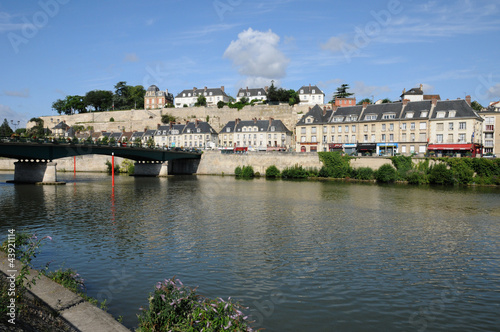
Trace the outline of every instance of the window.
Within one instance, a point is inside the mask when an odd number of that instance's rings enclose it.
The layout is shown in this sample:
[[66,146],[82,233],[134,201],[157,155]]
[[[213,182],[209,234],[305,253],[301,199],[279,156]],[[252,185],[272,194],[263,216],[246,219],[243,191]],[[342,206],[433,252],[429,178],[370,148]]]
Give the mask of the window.
[[338,135],[338,143],[342,143],[342,136],[340,135]]
[[413,112],[407,112],[405,117],[408,118],[413,118],[414,114]]
[[453,143],[453,137],[454,139],[453,134],[448,134],[448,139],[447,143]]
[[442,123],[437,123],[436,128],[437,131],[443,131],[444,127],[444,124]]
[[454,128],[454,123],[453,122],[449,122],[449,127],[448,125],[449,130],[453,130]]
[[367,132],[368,130],[368,125],[364,125],[364,132]]
[[402,140],[403,142],[407,141],[407,135],[408,134],[404,133],[402,135]]
[[364,135],[364,142],[368,142],[368,135]]
[[401,125],[401,129],[404,130],[408,129],[407,128],[407,123],[402,123]]
[[419,141],[422,142],[426,141],[426,134],[424,133],[420,133],[419,136]]
[[[271,126],[271,131],[274,132],[275,130],[275,126]],[[314,128],[315,128],[315,127],[314,126]]]
[[343,117],[335,117],[334,120],[334,122],[342,122],[343,121]]
[[306,134],[306,127],[301,127],[301,134]]
[[317,139],[315,135],[311,136],[311,142],[317,142]]
[[412,130],[415,130],[415,124],[413,121],[410,125],[410,129]]
[[425,122],[420,122],[419,125],[419,129],[421,130],[425,130],[426,128],[427,123]]
[[344,136],[345,143],[349,143],[349,136],[347,135]]
[[347,124],[345,127],[345,132],[348,133],[349,131],[349,127]]
[[335,142],[335,137],[333,134],[331,137],[331,142]]
[[375,134],[372,134],[371,137],[371,142],[375,142],[376,141],[375,136]]
[[307,118],[306,121],[306,123],[312,123],[312,119],[311,118]]
[[459,122],[459,130],[465,130],[466,128],[466,122]]
[[414,153],[415,152],[415,148],[414,145],[410,145],[410,153]]
[[428,113],[427,111],[423,111],[422,113],[421,111],[420,117],[425,118],[423,117],[427,117]]
[[304,90],[302,88],[300,91],[300,94],[304,94]]
[[306,142],[306,136],[301,136],[301,142]]
[[401,146],[401,151],[402,153],[406,153],[406,145],[402,145],[404,146]]
[[394,142],[394,134],[390,134],[389,136],[389,140],[390,142]]
[[465,134],[459,134],[458,137],[458,142],[460,143],[464,143],[465,141]]
[[443,143],[443,134],[438,134],[437,133],[436,138],[437,143]]
[[455,117],[456,113],[456,111],[452,110],[454,111],[449,111],[448,114],[449,119],[450,118]]
[[437,116],[435,117],[440,118],[444,118],[446,113],[447,112],[440,111],[442,112],[437,112]]
[[327,143],[327,137],[325,134],[323,137],[323,143]]
[[419,148],[419,153],[425,153],[426,151],[426,146],[424,145],[420,145]]
[[323,129],[323,133],[327,133],[328,131],[328,127],[324,126]]
[[394,125],[392,122],[389,126],[389,130],[391,131],[394,131]]
[[416,134],[412,133],[410,135],[410,141],[413,142],[415,141],[415,135]]
[[342,131],[342,126],[338,126],[338,133],[341,133]]
[[383,117],[381,118],[386,119],[395,119],[396,117],[396,115],[394,114],[383,114]]
[[352,125],[351,130],[354,134],[356,131],[356,125]]
[[314,134],[316,133],[316,127],[311,127],[311,133]]
[[370,120],[375,120],[377,119],[377,115],[375,114],[368,114],[365,116],[365,120],[369,121]]
[[226,129],[226,132],[230,132],[230,128],[228,126]]
[[380,130],[385,131],[386,131],[386,124],[382,124],[382,129]]
[[385,142],[386,140],[386,134],[382,134],[381,139],[382,142]]
[[375,130],[375,124],[372,124],[371,127],[371,131],[374,132]]

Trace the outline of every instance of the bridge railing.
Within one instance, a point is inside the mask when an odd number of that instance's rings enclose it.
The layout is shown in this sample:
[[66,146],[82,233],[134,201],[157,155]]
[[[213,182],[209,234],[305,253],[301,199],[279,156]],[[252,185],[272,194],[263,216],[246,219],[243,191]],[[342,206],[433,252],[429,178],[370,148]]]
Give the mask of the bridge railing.
[[86,146],[99,146],[108,147],[131,148],[136,148],[160,150],[169,151],[178,151],[198,153],[203,152],[199,149],[195,148],[167,147],[168,146],[161,146],[150,144],[145,143],[127,142],[107,142],[88,140],[83,140],[63,138],[39,138],[33,137],[29,138],[21,137],[4,137],[0,138],[0,142],[11,143],[26,143],[49,144],[55,144],[74,145],[78,144]]

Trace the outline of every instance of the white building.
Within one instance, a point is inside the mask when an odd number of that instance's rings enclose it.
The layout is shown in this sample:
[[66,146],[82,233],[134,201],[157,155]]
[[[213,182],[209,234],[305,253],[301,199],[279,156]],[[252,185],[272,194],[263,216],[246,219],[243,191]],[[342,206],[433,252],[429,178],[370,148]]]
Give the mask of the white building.
[[323,91],[316,86],[311,86],[311,84],[308,85],[310,86],[302,86],[297,92],[299,96],[300,101],[300,105],[314,105],[318,104],[320,105],[324,104],[325,95]]
[[257,100],[262,101],[267,100],[267,92],[268,88],[267,86],[264,88],[250,88],[250,90],[247,86],[246,89],[241,88],[238,92],[236,100],[239,101],[244,97],[248,99],[248,103],[249,102],[253,100]]
[[198,89],[194,86],[192,90],[184,90],[178,94],[175,98],[175,107],[178,108],[184,107],[185,104],[189,107],[195,106],[199,96],[202,95],[206,97],[207,106],[216,106],[219,101],[227,103],[229,102],[229,97],[224,90],[224,86],[221,86],[221,88],[210,88],[204,87],[204,89]]

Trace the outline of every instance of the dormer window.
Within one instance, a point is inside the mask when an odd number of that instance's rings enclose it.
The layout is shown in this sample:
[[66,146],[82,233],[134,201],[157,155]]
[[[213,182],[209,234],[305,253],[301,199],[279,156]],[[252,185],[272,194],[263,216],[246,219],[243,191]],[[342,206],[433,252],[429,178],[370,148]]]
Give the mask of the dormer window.
[[197,133],[200,133],[201,131],[201,129],[199,128],[197,128]]
[[258,95],[260,96],[261,95],[261,91],[258,91]]
[[250,92],[247,92],[247,96],[250,96],[251,95]]
[[428,116],[428,112],[427,111],[423,111],[423,113],[422,111],[420,117],[427,117]]
[[186,95],[187,94],[183,93],[183,97],[186,97]]
[[436,117],[439,118],[444,118],[446,113],[447,112],[442,111],[440,112],[438,112]]
[[304,94],[304,90],[302,88],[300,91],[300,94]]
[[228,126],[226,129],[226,132],[230,132],[230,128]]
[[306,121],[306,123],[312,123],[312,118],[307,118]]
[[245,95],[244,94],[242,91],[240,94],[241,97]]
[[413,118],[414,114],[413,112],[407,112],[405,117],[408,118]]
[[273,133],[275,130],[275,126],[271,126],[271,128],[270,128]]
[[335,117],[334,120],[334,122],[342,122],[343,118],[344,117]]
[[312,93],[313,94],[315,94],[315,90],[313,88]]
[[449,111],[448,114],[449,119],[450,118],[455,117],[456,113],[456,111],[452,110],[454,111]]
[[186,132],[189,133],[192,131],[189,129],[187,129]]
[[375,120],[377,119],[377,115],[375,114],[368,114],[365,116],[365,120],[369,121],[371,120]]
[[383,117],[381,118],[386,119],[395,119],[396,117],[397,116],[393,113],[388,113],[390,114],[383,114]]

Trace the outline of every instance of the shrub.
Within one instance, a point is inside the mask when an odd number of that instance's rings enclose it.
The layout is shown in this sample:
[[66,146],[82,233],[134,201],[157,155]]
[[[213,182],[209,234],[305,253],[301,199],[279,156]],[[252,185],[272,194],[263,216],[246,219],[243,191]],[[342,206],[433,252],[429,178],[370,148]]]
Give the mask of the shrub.
[[375,173],[375,177],[378,182],[388,183],[393,182],[396,180],[397,173],[395,168],[390,164],[383,164]]
[[275,165],[271,165],[273,166],[269,166],[266,170],[266,172],[265,174],[266,178],[279,178],[281,175],[279,170]]
[[[112,164],[108,159],[105,164],[106,164],[107,168],[107,170],[108,174],[112,174]],[[120,172],[120,167],[117,162],[116,164],[115,162],[114,169],[114,173],[116,174]]]
[[[319,159],[323,164],[323,166],[327,168],[327,172],[330,176],[328,177],[341,178],[349,177],[352,171],[352,167],[350,165],[350,161],[351,157],[347,156],[343,156],[340,152],[318,152]],[[325,174],[324,170],[321,174]]]
[[412,159],[410,156],[406,156],[398,155],[399,156],[394,156],[390,158],[392,162],[392,163],[397,170],[403,172],[401,173],[405,173],[410,170],[411,170],[413,166]]
[[109,120],[109,122],[114,122],[115,121],[113,117],[112,116]]
[[287,179],[291,179],[296,178],[294,179],[307,178],[308,176],[308,172],[302,166],[296,165],[292,167],[288,167],[283,170],[281,174],[283,178]]
[[318,177],[319,173],[318,169],[314,167],[310,167],[306,170],[309,178],[310,177]]
[[242,168],[239,166],[236,167],[234,172],[236,177],[241,177],[242,172]]
[[456,183],[461,184],[468,184],[472,183],[473,179],[474,172],[471,168],[464,166],[463,167],[459,167],[454,169],[453,171],[453,175],[456,182]]
[[255,175],[254,171],[252,166],[243,166],[241,176],[243,178],[253,178]]
[[368,167],[361,167],[357,169],[356,168],[356,173],[354,177],[357,179],[362,180],[370,180],[374,179],[374,171],[372,168]]
[[429,175],[429,183],[433,184],[450,185],[454,184],[453,175],[452,171],[446,167],[448,166],[444,163],[440,163],[435,165],[431,168]]
[[121,165],[120,169],[120,173],[126,173],[130,175],[133,175],[135,171],[135,166],[133,161],[128,160],[124,160]]
[[326,177],[324,178],[330,177],[330,171],[326,166],[322,166],[320,170],[319,171],[318,176],[321,177]]
[[409,184],[414,184],[416,185],[425,184],[428,182],[426,173],[423,171],[415,169],[416,170],[411,170],[406,173],[406,178]]
[[139,320],[139,327],[137,331],[246,331],[252,331],[247,319],[239,309],[243,309],[238,303],[234,303],[229,299],[226,301],[220,298],[214,300],[206,298],[197,294],[196,291],[185,286],[177,279],[172,278],[156,285],[154,292],[149,298],[149,309],[143,309],[142,314],[138,316]]

